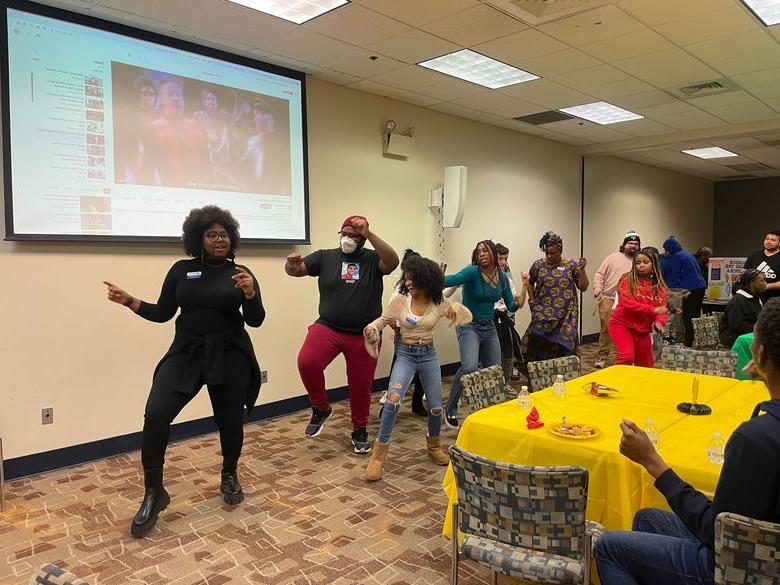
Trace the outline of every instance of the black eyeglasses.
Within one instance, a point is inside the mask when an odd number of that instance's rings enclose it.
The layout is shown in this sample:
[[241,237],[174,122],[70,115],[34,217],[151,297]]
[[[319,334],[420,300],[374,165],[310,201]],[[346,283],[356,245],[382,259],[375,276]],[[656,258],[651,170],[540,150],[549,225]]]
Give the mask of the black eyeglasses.
[[215,242],[221,239],[224,240],[229,240],[230,238],[229,233],[222,231],[224,232],[209,231],[204,234],[207,239],[212,242]]

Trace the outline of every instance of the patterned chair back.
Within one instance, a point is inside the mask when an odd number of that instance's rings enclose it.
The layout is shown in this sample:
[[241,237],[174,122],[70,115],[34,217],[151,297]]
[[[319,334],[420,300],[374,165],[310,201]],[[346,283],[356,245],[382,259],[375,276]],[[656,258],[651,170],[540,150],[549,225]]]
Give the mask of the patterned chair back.
[[509,400],[504,389],[505,383],[502,367],[495,365],[461,376],[464,401],[468,406],[469,414],[490,406]]
[[49,564],[41,566],[29,579],[29,585],[88,585],[88,582],[79,578],[55,565]]
[[562,375],[564,380],[569,380],[580,376],[581,370],[579,357],[575,356],[568,356],[548,360],[529,362],[527,363],[530,391],[537,391],[552,386],[557,375]]
[[573,466],[559,467],[522,466],[492,461],[475,455],[452,445],[450,449],[451,461],[457,485],[459,527],[462,532],[500,541],[504,544],[558,554],[579,560],[583,558],[586,525],[585,520],[588,486],[588,473],[585,468]]
[[725,512],[718,515],[715,522],[715,571],[714,580],[716,584],[738,585],[780,583],[780,524],[755,520],[735,514]]
[[717,349],[720,347],[719,332],[719,318],[715,315],[702,317],[692,319],[694,335],[693,342],[693,349],[699,350],[712,349]]
[[662,369],[700,374],[734,378],[736,374],[737,354],[730,351],[703,351],[673,346],[663,346],[661,356],[661,365]]

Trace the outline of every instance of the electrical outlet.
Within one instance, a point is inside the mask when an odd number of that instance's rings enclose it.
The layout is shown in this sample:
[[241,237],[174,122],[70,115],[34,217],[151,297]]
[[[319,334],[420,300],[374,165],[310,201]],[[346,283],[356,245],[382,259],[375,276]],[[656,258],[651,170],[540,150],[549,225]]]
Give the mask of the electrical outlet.
[[43,425],[52,424],[54,421],[54,415],[53,408],[44,408],[41,410],[42,422]]
[[267,370],[261,370],[261,383],[267,383],[268,381],[268,375]]

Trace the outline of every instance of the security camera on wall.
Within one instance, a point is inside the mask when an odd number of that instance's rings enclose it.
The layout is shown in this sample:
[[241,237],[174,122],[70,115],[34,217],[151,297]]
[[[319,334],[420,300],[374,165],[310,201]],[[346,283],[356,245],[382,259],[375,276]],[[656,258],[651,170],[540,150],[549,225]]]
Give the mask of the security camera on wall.
[[467,181],[467,167],[463,166],[451,166],[445,168],[443,200],[443,227],[448,228],[455,228],[460,227],[463,217],[466,203]]

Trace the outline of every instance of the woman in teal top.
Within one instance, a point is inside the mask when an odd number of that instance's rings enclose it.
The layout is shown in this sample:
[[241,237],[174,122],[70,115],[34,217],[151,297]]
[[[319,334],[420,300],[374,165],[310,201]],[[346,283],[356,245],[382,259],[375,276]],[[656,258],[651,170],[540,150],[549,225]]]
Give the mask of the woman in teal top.
[[478,243],[472,254],[472,263],[457,273],[445,277],[445,286],[463,286],[463,304],[472,312],[473,320],[469,323],[456,328],[460,351],[461,365],[455,376],[445,410],[445,423],[451,428],[458,428],[457,416],[458,402],[462,393],[461,376],[476,371],[480,363],[483,368],[500,364],[501,354],[499,341],[493,320],[495,303],[502,298],[510,311],[516,312],[523,304],[519,296],[513,295],[507,276],[499,269],[495,245],[490,239]]

